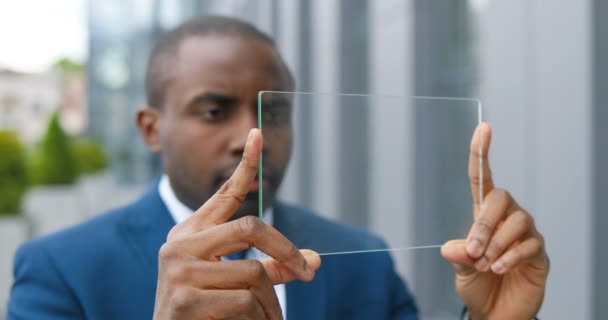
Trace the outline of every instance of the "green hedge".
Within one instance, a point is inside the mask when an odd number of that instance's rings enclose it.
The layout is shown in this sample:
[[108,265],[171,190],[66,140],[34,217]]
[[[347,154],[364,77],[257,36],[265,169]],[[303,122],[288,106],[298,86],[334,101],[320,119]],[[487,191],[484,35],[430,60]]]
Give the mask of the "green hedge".
[[20,211],[23,197],[28,186],[28,179],[26,163],[26,157],[23,145],[14,132],[4,131],[0,131],[0,215],[18,214]]
[[58,113],[54,113],[51,118],[46,132],[42,140],[31,152],[29,158],[29,168],[31,180],[34,184],[41,185],[57,185],[74,183],[79,175],[91,174],[104,170],[108,164],[107,157],[101,145],[97,142],[90,139],[82,138],[74,140],[67,136],[60,124]]
[[72,143],[72,150],[77,162],[78,171],[80,175],[92,174],[101,171],[107,167],[107,158],[101,144],[93,140],[87,139],[78,139]]
[[58,113],[54,113],[51,118],[46,132],[41,142],[34,150],[31,155],[30,164],[32,179],[34,183],[45,185],[61,185],[74,183],[79,173],[78,163],[74,155],[70,140],[60,125]]
[[35,146],[28,156],[23,145],[14,131],[0,131],[0,215],[16,214],[20,212],[23,198],[30,182],[41,185],[58,185],[74,183],[79,175],[95,173],[104,170],[107,166],[107,158],[101,145],[95,141],[88,139],[80,139],[73,141],[66,135],[59,122],[58,114],[56,112],[50,119],[47,130],[41,142]]

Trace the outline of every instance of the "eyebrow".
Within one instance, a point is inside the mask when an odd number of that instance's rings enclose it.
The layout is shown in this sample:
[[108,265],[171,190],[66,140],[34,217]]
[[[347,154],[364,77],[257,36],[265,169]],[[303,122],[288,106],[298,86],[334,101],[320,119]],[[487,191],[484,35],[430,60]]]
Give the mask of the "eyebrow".
[[232,105],[237,103],[238,99],[237,97],[215,92],[206,92],[196,96],[187,103],[187,108],[191,108],[195,106],[209,102],[215,103],[219,105]]
[[287,105],[291,105],[292,103],[292,99],[288,96],[276,94],[271,94],[270,97],[263,97],[262,99],[262,103],[267,104],[273,105],[276,103],[282,106]]

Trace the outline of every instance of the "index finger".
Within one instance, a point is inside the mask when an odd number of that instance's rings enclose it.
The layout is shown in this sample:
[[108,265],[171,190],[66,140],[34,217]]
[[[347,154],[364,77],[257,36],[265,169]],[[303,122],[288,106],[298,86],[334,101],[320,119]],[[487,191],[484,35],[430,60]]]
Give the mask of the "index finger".
[[257,173],[263,142],[261,131],[254,127],[249,133],[241,161],[231,176],[209,200],[208,200],[186,221],[194,231],[199,231],[207,228],[210,226],[226,222],[234,213],[239,208],[249,192],[250,186]]
[[488,123],[482,122],[477,127],[472,138],[470,148],[470,156],[469,160],[468,171],[471,187],[474,210],[474,214],[477,215],[484,197],[494,188],[488,157],[492,133],[490,125]]

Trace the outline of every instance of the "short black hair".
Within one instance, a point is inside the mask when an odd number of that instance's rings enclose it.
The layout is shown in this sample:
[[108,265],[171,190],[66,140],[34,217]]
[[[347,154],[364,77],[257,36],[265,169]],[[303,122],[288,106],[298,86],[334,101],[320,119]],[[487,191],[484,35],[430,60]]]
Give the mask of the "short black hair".
[[147,104],[153,107],[160,108],[164,105],[166,83],[169,77],[168,75],[172,69],[172,65],[176,59],[176,55],[182,41],[193,36],[201,36],[213,34],[232,36],[245,37],[261,41],[269,45],[274,48],[280,61],[287,75],[290,87],[293,87],[294,81],[293,76],[280,55],[272,38],[249,23],[235,18],[222,16],[197,16],[185,22],[176,28],[161,35],[155,44],[151,52],[148,62],[146,72],[145,84]]

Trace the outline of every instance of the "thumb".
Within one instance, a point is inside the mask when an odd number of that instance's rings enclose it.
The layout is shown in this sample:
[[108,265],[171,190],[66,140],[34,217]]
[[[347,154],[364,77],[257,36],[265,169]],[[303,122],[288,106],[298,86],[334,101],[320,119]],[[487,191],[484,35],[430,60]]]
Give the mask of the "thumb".
[[[297,277],[293,272],[280,262],[272,258],[268,258],[261,261],[271,282],[276,285],[286,283],[296,279]],[[318,253],[314,251],[306,249],[299,250],[306,260],[308,268],[313,272],[311,272],[312,276],[309,278],[302,278],[298,280],[300,280],[308,282],[313,280],[315,271],[318,270],[321,265],[321,259]]]
[[445,243],[441,248],[441,253],[442,257],[453,265],[457,274],[462,275],[466,275],[477,271],[474,266],[474,260],[467,254],[466,247],[466,239],[459,239],[457,240],[451,240]]

